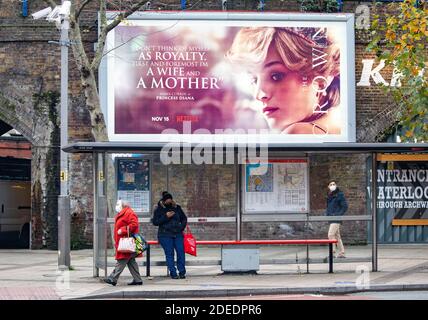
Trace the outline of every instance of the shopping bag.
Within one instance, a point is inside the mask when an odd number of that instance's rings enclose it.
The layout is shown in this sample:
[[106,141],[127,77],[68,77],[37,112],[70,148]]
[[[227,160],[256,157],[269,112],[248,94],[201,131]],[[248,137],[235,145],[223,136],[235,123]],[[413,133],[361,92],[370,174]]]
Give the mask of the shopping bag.
[[128,238],[120,238],[117,251],[121,253],[134,253],[136,250],[135,239],[132,237]]
[[196,240],[192,234],[188,226],[187,225],[186,232],[184,235],[184,247],[185,253],[195,256],[197,256],[196,244]]
[[129,226],[128,229],[128,237],[126,238],[120,238],[118,246],[117,252],[124,253],[134,253],[136,250],[135,238],[129,236]]
[[138,234],[133,234],[132,237],[134,238],[135,242],[135,251],[138,256],[148,249],[148,244],[147,242],[142,235],[143,234],[136,233]]

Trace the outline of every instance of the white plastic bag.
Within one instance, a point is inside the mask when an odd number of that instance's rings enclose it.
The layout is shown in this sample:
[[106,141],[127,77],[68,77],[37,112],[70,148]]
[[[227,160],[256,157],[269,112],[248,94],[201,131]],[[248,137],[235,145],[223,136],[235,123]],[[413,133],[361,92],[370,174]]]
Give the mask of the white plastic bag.
[[128,237],[130,238],[120,238],[117,251],[121,253],[134,253],[136,245],[135,244],[135,239],[132,237]]
[[135,239],[132,237],[130,237],[129,230],[129,225],[127,228],[127,233],[128,237],[126,238],[120,238],[117,251],[121,253],[135,253],[136,247]]

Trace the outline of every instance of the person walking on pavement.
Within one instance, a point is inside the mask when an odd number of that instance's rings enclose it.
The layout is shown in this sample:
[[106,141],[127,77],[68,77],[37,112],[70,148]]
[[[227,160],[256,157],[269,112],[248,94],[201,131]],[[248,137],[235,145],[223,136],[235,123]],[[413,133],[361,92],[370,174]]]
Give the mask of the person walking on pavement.
[[[348,206],[346,199],[343,192],[338,189],[336,182],[337,181],[331,180],[328,185],[329,190],[327,197],[327,201],[326,216],[343,216],[347,210]],[[336,248],[338,252],[337,258],[345,258],[345,249],[342,242],[341,237],[340,230],[342,221],[331,221],[330,224],[328,234],[328,238],[337,240]]]
[[117,261],[115,268],[108,278],[104,279],[104,282],[111,285],[116,286],[119,276],[127,265],[133,278],[132,282],[128,283],[128,285],[142,285],[143,283],[139,272],[139,268],[135,258],[141,257],[141,253],[137,257],[135,253],[123,253],[117,251],[120,238],[124,237],[128,237],[135,233],[139,233],[139,227],[138,218],[134,211],[131,208],[128,202],[123,200],[118,200],[116,206],[116,210],[118,213],[115,217],[114,234],[114,238],[116,251],[115,258]]
[[[177,204],[173,199],[172,195],[165,190],[162,194],[162,198],[154,209],[153,224],[158,227],[158,240],[164,251],[169,273],[172,279],[184,279],[186,276],[185,260],[184,241],[183,232],[187,224],[187,218],[180,205]],[[177,266],[179,274],[177,276],[177,271],[175,266],[174,251],[177,253]]]

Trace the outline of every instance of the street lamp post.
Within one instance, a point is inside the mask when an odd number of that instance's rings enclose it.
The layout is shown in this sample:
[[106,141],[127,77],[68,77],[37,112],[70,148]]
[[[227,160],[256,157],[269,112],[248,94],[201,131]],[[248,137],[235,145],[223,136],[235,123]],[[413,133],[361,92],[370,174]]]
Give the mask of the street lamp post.
[[[62,0],[61,6],[57,6],[53,9],[48,7],[32,14],[32,19],[45,19],[50,22],[55,22],[56,26],[61,32],[60,42],[61,50],[61,84],[60,107],[60,190],[60,194],[58,198],[58,265],[59,269],[68,269],[70,265],[70,203],[68,185],[68,155],[61,150],[68,142],[68,47],[70,46],[69,37],[69,20],[71,1]],[[48,41],[51,43],[58,43],[53,41]]]
[[[70,202],[68,186],[68,154],[61,149],[68,143],[68,58],[69,36],[69,14],[60,15],[61,23],[61,36],[60,40],[61,52],[61,102],[60,119],[61,123],[60,130],[60,143],[61,147],[60,154],[60,195],[58,199],[58,266],[61,268],[70,268],[70,226],[71,222],[70,215]],[[61,1],[64,6],[65,0]]]

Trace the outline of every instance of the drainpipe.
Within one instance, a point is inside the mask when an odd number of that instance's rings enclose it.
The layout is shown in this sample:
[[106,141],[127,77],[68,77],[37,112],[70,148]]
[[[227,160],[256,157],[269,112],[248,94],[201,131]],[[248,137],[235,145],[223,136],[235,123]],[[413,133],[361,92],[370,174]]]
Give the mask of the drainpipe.
[[21,0],[22,4],[22,15],[23,17],[27,17],[28,15],[28,0]]

